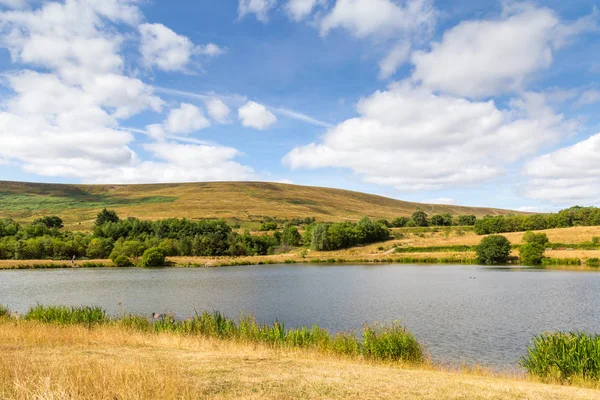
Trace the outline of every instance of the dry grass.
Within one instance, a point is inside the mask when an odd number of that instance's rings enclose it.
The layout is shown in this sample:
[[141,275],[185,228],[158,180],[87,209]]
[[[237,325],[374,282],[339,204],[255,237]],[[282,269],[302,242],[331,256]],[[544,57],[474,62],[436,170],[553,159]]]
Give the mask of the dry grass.
[[[124,199],[137,199],[156,196],[177,197],[176,201],[171,203],[149,204],[138,206],[123,206],[116,209],[122,217],[134,216],[139,218],[156,220],[172,217],[237,219],[241,221],[260,220],[265,216],[290,219],[313,216],[320,220],[332,221],[357,220],[366,215],[376,218],[392,218],[400,216],[410,216],[414,211],[422,210],[430,214],[449,212],[453,214],[474,214],[478,216],[508,214],[505,210],[444,205],[430,205],[408,202],[372,195],[344,190],[273,183],[249,182],[225,182],[178,184],[138,185],[74,185],[32,184],[0,181],[0,193],[29,194],[39,196],[68,197],[74,193],[89,193],[95,195],[104,195]],[[67,228],[78,230],[90,228],[99,209],[85,207],[57,212],[65,221]],[[11,217],[19,220],[28,221],[48,213],[44,210],[23,210],[10,212],[0,209],[0,217]]]
[[114,327],[101,327],[90,330],[78,326],[59,327],[27,322],[0,322],[0,399],[129,399],[264,398],[425,399],[600,399],[600,392],[592,389],[541,384],[521,378],[495,377],[489,374],[448,372],[427,367],[420,369],[333,358],[305,351],[279,351],[260,346],[193,337],[141,334]]

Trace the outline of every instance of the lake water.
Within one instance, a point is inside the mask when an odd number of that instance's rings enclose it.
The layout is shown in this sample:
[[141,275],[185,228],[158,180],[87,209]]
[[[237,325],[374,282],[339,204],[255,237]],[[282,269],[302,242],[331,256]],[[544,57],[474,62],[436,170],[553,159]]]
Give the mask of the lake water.
[[564,330],[583,330],[600,333],[600,273],[535,270],[498,269],[472,266],[352,265],[270,265],[203,269],[84,269],[0,271],[0,302],[14,311],[24,312],[35,303],[69,305],[98,305],[117,315],[122,310],[149,315],[153,312],[171,312],[182,318],[194,315],[195,311],[218,310],[237,318],[241,312],[252,313],[261,322],[284,321],[287,327],[316,324],[334,331],[359,330],[364,323],[401,321],[426,346],[434,361],[453,364],[482,364],[501,369],[517,367],[519,358],[534,335],[547,331]]

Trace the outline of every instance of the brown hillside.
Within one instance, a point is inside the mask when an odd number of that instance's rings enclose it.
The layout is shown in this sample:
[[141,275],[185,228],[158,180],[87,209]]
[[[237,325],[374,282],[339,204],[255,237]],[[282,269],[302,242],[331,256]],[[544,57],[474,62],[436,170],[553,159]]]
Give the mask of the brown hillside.
[[28,183],[0,181],[0,218],[7,217],[25,221],[44,215],[54,214],[62,217],[68,225],[82,225],[86,228],[93,221],[98,211],[105,207],[116,209],[121,217],[133,216],[146,219],[160,219],[170,217],[203,218],[223,218],[231,220],[250,221],[260,220],[266,216],[276,218],[315,217],[319,220],[333,221],[356,220],[365,215],[376,218],[392,218],[400,216],[410,216],[414,211],[422,210],[429,214],[441,213],[487,215],[509,214],[515,212],[500,209],[423,204],[397,200],[385,197],[345,190],[274,183],[252,182],[225,182],[135,185],[72,185]]

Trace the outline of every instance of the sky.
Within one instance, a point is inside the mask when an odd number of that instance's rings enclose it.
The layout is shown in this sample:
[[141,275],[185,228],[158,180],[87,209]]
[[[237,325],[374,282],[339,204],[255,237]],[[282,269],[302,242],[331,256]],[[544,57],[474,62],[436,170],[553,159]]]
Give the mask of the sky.
[[70,183],[149,183],[215,181],[267,181],[350,189],[411,201],[506,208],[527,211],[551,211],[575,205],[600,205],[600,11],[595,0],[498,1],[494,0],[113,0],[0,0],[0,180]]

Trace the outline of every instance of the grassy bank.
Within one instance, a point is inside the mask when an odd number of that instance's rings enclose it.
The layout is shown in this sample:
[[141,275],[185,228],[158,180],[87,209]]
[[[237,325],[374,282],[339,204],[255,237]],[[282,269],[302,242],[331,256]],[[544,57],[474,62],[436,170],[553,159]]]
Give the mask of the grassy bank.
[[364,360],[330,355],[308,349],[278,348],[256,343],[226,340],[210,337],[134,331],[122,326],[98,325],[91,329],[81,325],[66,325],[44,324],[34,321],[0,319],[0,399],[140,399],[255,398],[410,399],[600,399],[600,392],[584,388],[543,384],[523,378],[495,376],[484,372],[452,372],[434,369],[430,366],[413,366],[405,364],[382,364]]

